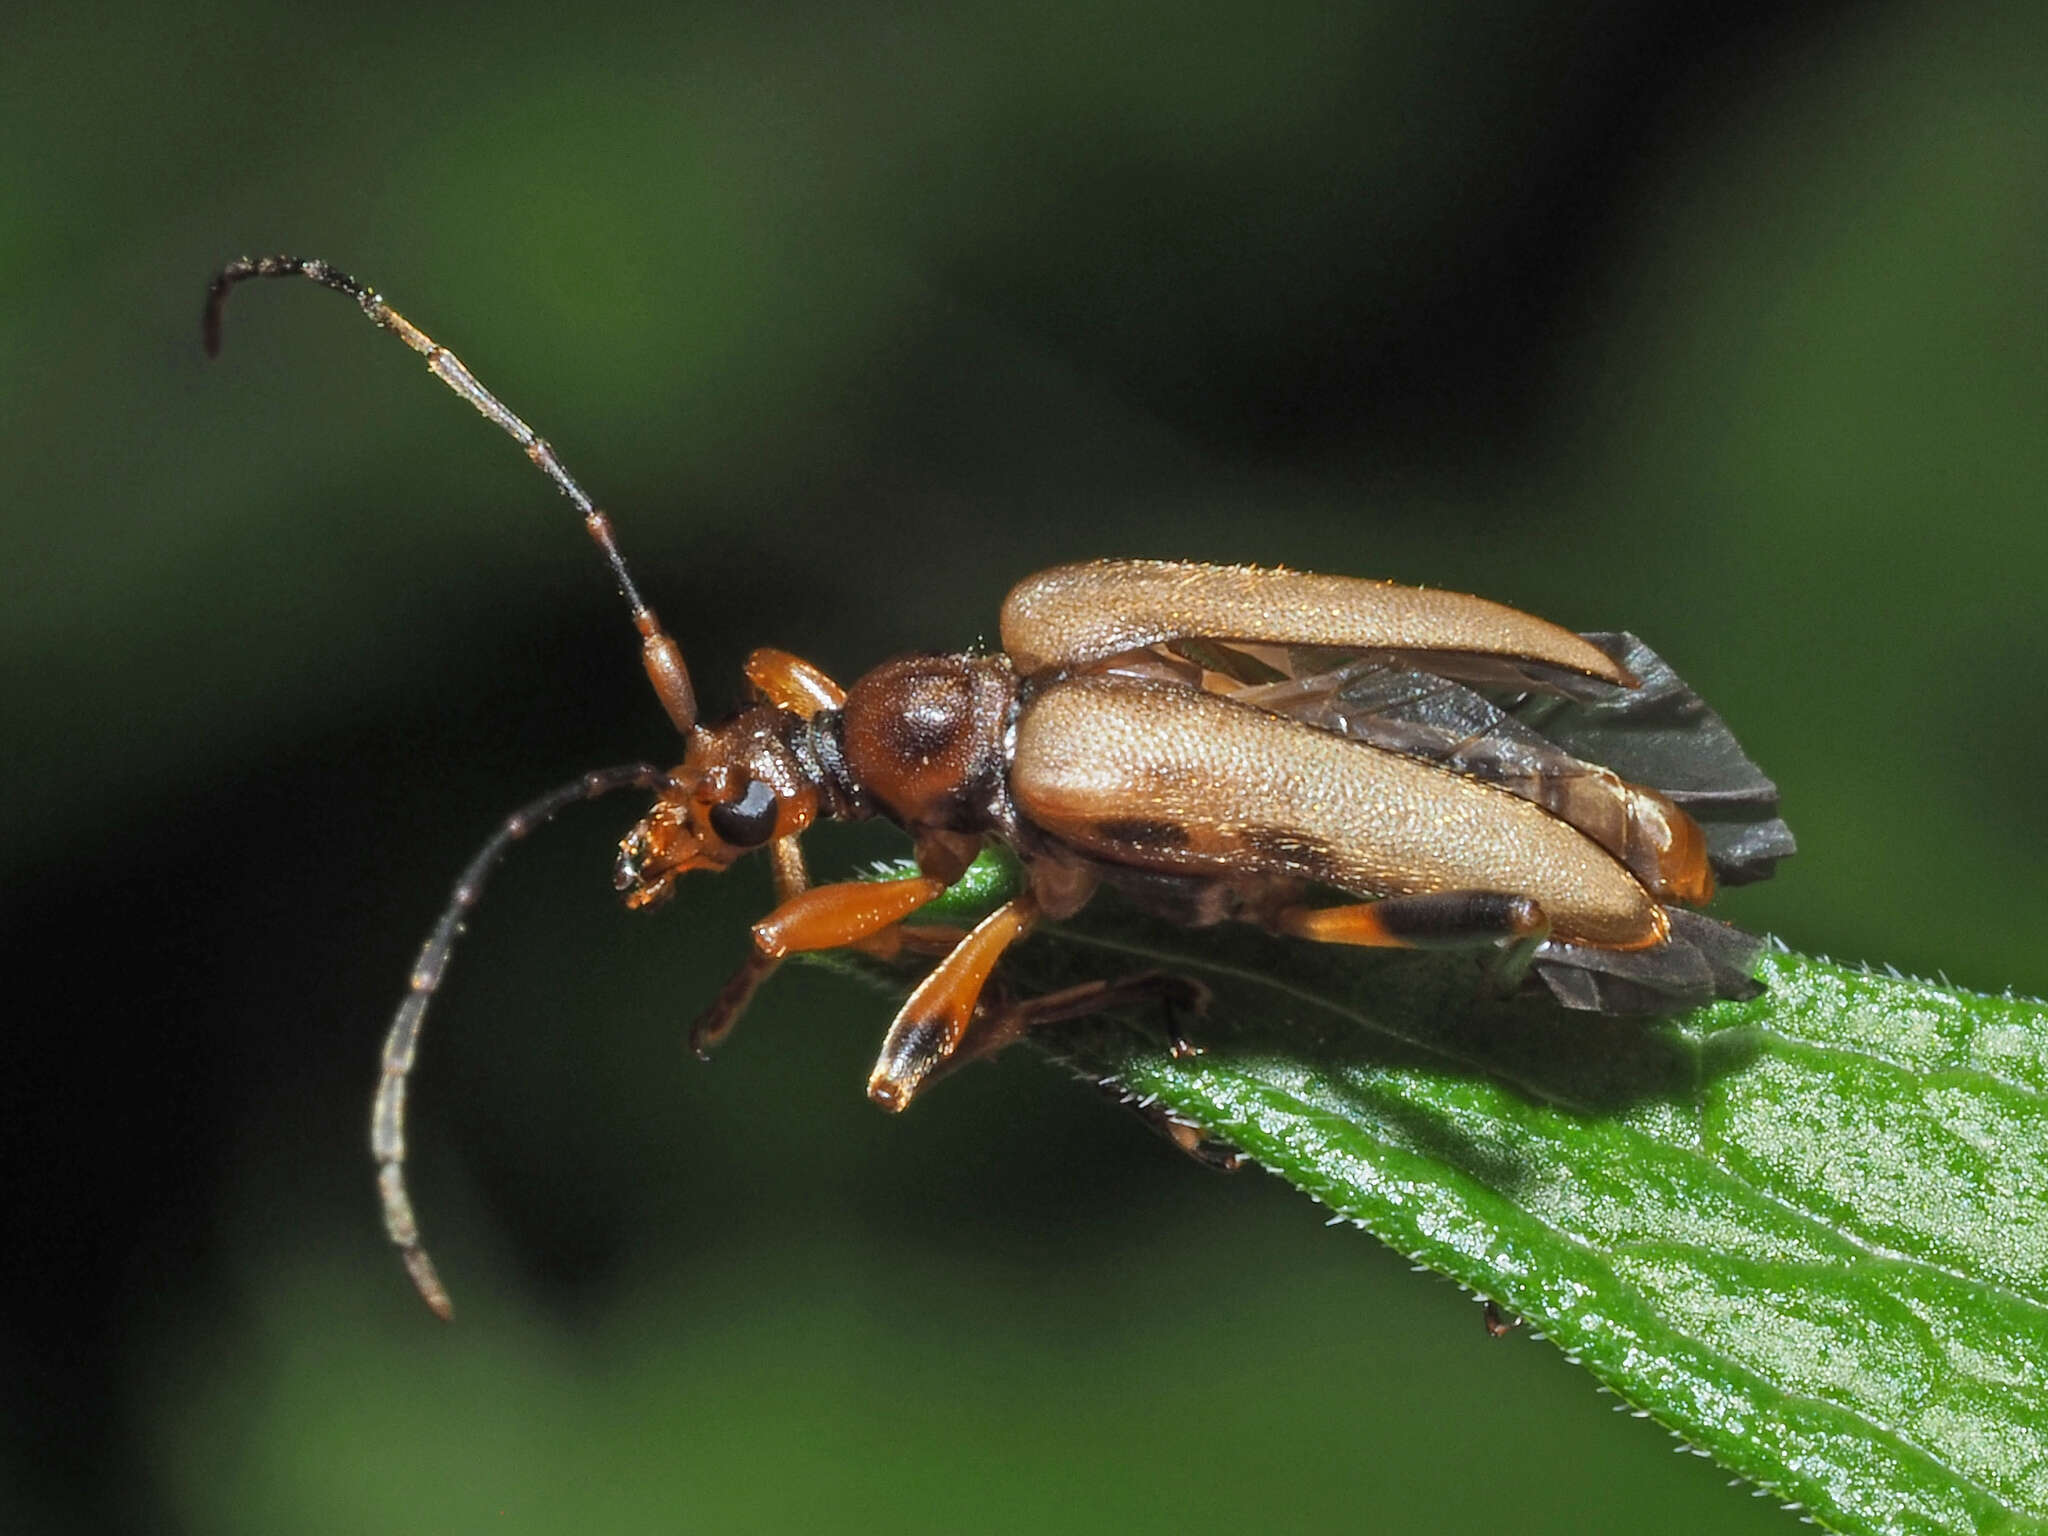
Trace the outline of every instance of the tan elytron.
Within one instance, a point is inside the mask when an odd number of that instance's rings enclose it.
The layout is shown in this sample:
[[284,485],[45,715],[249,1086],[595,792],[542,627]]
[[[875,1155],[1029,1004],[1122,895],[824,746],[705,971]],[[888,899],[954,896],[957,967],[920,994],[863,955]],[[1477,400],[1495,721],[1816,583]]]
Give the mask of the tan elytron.
[[1490,600],[1453,592],[1274,568],[1117,559],[1059,567],[1028,578],[1014,587],[1001,608],[1002,647],[1022,673],[1079,667],[1183,636],[1287,645],[1486,655],[1534,662],[1624,685],[1633,680],[1613,659],[1569,630]]
[[1019,810],[1032,822],[1072,846],[1107,861],[1178,872],[1292,875],[1356,895],[1385,896],[1484,890],[1515,891],[1538,901],[1559,941],[1631,950],[1656,944],[1668,935],[1663,909],[1619,861],[1562,820],[1501,789],[1206,693],[1084,676],[1053,684],[1022,712],[1010,780]]

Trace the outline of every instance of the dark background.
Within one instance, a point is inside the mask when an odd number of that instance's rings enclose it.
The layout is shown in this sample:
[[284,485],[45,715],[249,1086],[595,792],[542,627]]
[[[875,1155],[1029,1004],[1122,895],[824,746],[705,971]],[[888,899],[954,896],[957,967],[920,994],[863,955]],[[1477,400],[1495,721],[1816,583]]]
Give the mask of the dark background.
[[[367,7],[40,8],[0,23],[0,443],[5,447],[6,1171],[0,1526],[12,1531],[1553,1530],[1791,1528],[1526,1337],[1488,1341],[1473,1305],[1267,1178],[1206,1175],[1026,1053],[968,1074],[895,1122],[860,1097],[887,1004],[830,976],[784,977],[712,1068],[680,1044],[768,897],[762,870],[699,882],[651,918],[619,914],[606,875],[630,803],[575,812],[503,872],[432,1024],[416,1094],[415,1191],[463,1315],[443,1329],[412,1299],[378,1229],[363,1138],[377,1037],[452,874],[506,808],[588,766],[674,751],[607,583],[564,503],[402,349],[310,284],[242,292],[220,364],[201,363],[196,316],[208,272],[244,250],[322,255],[374,282],[544,430],[603,501],[716,709],[753,644],[784,644],[847,679],[892,650],[988,639],[1006,585],[1048,562],[1114,553],[1275,562],[1481,591],[1576,626],[1640,629],[1720,708],[1783,786],[1801,857],[1726,910],[1803,948],[2041,991],[2048,627],[2040,597],[2048,484],[2048,54],[2039,7],[1925,3],[1866,6],[897,7],[497,7],[485,23]],[[828,835],[813,856],[828,871],[891,845]]]

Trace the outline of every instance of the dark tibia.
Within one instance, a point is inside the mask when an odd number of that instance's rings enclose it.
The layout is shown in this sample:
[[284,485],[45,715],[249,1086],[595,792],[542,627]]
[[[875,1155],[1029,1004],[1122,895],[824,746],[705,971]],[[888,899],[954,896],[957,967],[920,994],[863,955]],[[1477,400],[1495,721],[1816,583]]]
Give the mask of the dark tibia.
[[1277,913],[1271,924],[1278,932],[1319,942],[1377,947],[1420,948],[1464,948],[1495,942],[1528,940],[1548,932],[1548,922],[1539,903],[1528,897],[1506,892],[1457,891],[1398,896],[1325,908],[1287,907]]

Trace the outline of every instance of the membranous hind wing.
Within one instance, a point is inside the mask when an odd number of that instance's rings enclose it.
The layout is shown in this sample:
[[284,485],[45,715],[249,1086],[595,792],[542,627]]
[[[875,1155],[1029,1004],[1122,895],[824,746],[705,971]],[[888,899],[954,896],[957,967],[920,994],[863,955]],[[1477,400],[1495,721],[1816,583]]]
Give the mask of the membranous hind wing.
[[[1202,686],[1386,750],[1412,755],[1534,801],[1614,854],[1660,899],[1700,904],[1711,895],[1713,881],[1733,885],[1764,879],[1796,846],[1778,811],[1777,788],[1744,752],[1723,721],[1658,655],[1631,634],[1586,635],[1641,680],[1633,689],[1585,678],[1514,679],[1468,659],[1363,653],[1345,657],[1321,648],[1237,650],[1206,641],[1193,650],[1204,659]],[[1672,906],[1670,941],[1652,950],[1631,952],[1552,942],[1540,949],[1534,968],[1561,1002],[1613,1012],[1664,1012],[1716,998],[1754,996],[1759,940],[1704,916]],[[1186,663],[1176,646],[1161,653]]]
[[1600,633],[1582,636],[1640,679],[1637,687],[1624,690],[1577,683],[1550,691],[1533,690],[1507,702],[1513,718],[1572,755],[1607,766],[1636,784],[1650,786],[1701,824],[1717,880],[1727,886],[1769,879],[1778,861],[1797,851],[1794,836],[1778,814],[1778,788],[1748,756],[1723,721],[1665,661],[1632,633]]
[[1715,882],[1734,885],[1765,879],[1796,846],[1778,812],[1778,788],[1746,754],[1721,718],[1650,648],[1631,634],[1589,634],[1583,638],[1610,652],[1641,681],[1628,689],[1588,679],[1552,680],[1537,686],[1517,686],[1469,668],[1458,658],[1433,658],[1427,670],[1411,658],[1366,654],[1337,659],[1326,652],[1297,650],[1283,657],[1246,658],[1276,674],[1261,684],[1226,684],[1211,670],[1206,686],[1225,688],[1242,702],[1292,716],[1385,748],[1417,755],[1531,798],[1609,848],[1661,895],[1695,904],[1708,894],[1667,885],[1650,862],[1664,839],[1655,824],[1674,806],[1700,828]]
[[[1203,686],[1250,704],[1497,784],[1561,817],[1616,855],[1660,898],[1698,904],[1710,897],[1713,883],[1735,885],[1767,878],[1796,845],[1778,810],[1778,793],[1719,717],[1661,658],[1632,634],[1587,635],[1642,680],[1630,689],[1578,677],[1532,685],[1505,680],[1455,658],[1432,658],[1426,670],[1418,659],[1369,652],[1347,657],[1320,650],[1258,648],[1240,657],[1237,675],[1215,669],[1236,649],[1205,642]],[[1690,852],[1696,830],[1712,883]]]

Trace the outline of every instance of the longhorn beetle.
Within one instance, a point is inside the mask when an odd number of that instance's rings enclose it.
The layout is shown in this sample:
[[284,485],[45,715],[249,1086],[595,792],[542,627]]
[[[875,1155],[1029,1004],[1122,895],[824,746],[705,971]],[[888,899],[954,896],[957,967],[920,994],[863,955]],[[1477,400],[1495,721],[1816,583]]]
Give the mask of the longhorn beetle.
[[[654,793],[653,806],[620,843],[612,883],[630,909],[658,905],[686,870],[722,870],[751,849],[768,850],[778,905],[752,928],[751,954],[692,1029],[691,1044],[706,1053],[729,1033],[758,987],[788,954],[844,947],[939,954],[889,1027],[866,1091],[879,1107],[900,1112],[931,1079],[1050,1022],[1148,997],[1199,1009],[1207,994],[1188,980],[1153,972],[1010,1002],[987,985],[1003,953],[1040,921],[1070,917],[1105,883],[1152,913],[1189,926],[1237,920],[1304,941],[1372,947],[1498,946],[1566,1007],[1652,1013],[1755,992],[1756,940],[1690,911],[1722,884],[1762,878],[1794,847],[1770,783],[1700,699],[1633,635],[1579,634],[1480,597],[1280,569],[1103,559],[1027,577],[1002,604],[1000,652],[911,655],[884,662],[844,689],[797,656],[761,648],[743,666],[754,700],[726,722],[703,724],[682,653],[638,590],[607,518],[543,441],[455,358],[363,284],[321,261],[275,256],[232,261],[213,278],[202,322],[207,353],[217,353],[225,298],[245,278],[300,276],[352,298],[368,318],[422,355],[434,375],[512,437],[580,513],[628,606],[652,690],[685,742],[674,769],[634,764],[589,773],[516,811],[472,859],[424,945],[387,1036],[370,1128],[386,1225],[421,1296],[445,1319],[453,1308],[421,1241],[403,1177],[405,1092],[425,1012],[486,878],[512,844],[571,804],[630,787]],[[918,874],[907,878],[812,885],[798,838],[815,820],[882,817],[911,835]],[[1021,859],[1026,889],[967,931],[904,927],[993,840]]]

